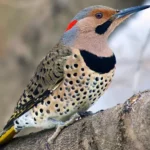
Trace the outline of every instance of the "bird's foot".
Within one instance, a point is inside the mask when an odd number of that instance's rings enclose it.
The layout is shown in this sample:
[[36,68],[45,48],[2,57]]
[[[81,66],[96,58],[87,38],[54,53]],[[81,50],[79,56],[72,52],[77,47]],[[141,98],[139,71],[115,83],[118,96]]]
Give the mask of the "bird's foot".
[[83,118],[91,115],[94,113],[91,111],[85,111],[81,112],[78,112],[78,113],[82,119]]
[[53,144],[56,139],[62,130],[66,127],[74,123],[76,119],[79,119],[80,117],[80,115],[79,114],[75,114],[69,119],[71,120],[66,121],[64,124],[58,125],[56,130],[53,134],[48,140],[49,145],[50,144]]
[[48,140],[49,145],[50,144],[53,144],[55,140],[60,133],[61,131],[65,126],[66,125],[58,125],[56,130],[53,134]]

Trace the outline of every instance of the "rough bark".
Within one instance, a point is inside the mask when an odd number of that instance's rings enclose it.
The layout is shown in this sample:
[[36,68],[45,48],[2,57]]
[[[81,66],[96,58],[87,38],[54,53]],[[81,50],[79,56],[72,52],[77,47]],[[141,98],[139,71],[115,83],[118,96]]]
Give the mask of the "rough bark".
[[2,148],[2,150],[150,150],[150,127],[149,129],[150,122],[150,91],[146,91],[133,96],[129,99],[123,104],[120,104],[112,108],[105,110],[106,111],[101,111],[95,114],[84,118],[76,122],[63,130],[57,138],[53,144],[48,147],[47,143],[47,139],[53,134],[54,130],[47,130],[36,133],[33,133],[23,137],[16,138]]

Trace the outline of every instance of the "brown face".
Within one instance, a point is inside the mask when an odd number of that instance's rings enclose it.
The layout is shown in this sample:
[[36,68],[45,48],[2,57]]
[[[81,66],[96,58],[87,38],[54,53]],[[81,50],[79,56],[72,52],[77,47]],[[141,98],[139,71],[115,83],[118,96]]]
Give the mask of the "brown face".
[[70,45],[68,46],[74,47],[81,50],[85,50],[95,55],[103,57],[107,57],[112,56],[112,52],[107,43],[107,40],[112,31],[122,22],[126,19],[132,14],[145,9],[150,8],[150,5],[144,6],[140,6],[132,7],[120,10],[113,9],[108,7],[102,6],[96,5],[98,6],[91,6],[87,8],[84,9],[77,14],[69,24],[66,29],[66,31],[61,40],[66,45]]
[[[125,19],[129,17],[128,16],[118,19],[112,21],[111,19],[113,15],[117,14],[119,11],[114,9],[99,8],[100,9],[95,9],[90,12],[89,13],[85,18],[78,21],[77,25],[79,28],[80,32],[84,33],[89,32],[95,32],[99,34],[108,34],[106,33],[110,34],[115,28],[115,27],[125,20]],[[97,30],[98,28],[98,32]]]
[[89,12],[88,16],[83,19],[80,20],[80,22],[79,20],[77,24],[80,30],[84,32],[95,31],[95,28],[100,25],[101,25],[106,22],[106,21],[110,19],[110,18],[113,14],[117,13],[117,11],[113,9],[107,9],[107,10],[104,8],[98,8],[100,9],[95,9],[90,12]]
[[110,19],[113,15],[117,13],[118,11],[114,9],[110,9],[100,8],[101,9],[96,9],[91,11],[87,17],[89,17],[95,26],[103,24],[105,22]]

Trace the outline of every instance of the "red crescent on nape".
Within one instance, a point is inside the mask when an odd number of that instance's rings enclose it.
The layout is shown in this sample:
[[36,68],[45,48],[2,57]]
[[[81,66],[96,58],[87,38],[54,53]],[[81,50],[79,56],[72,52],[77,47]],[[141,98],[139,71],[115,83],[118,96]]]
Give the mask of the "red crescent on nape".
[[70,30],[77,22],[77,20],[73,20],[73,21],[69,23],[66,29],[66,31]]

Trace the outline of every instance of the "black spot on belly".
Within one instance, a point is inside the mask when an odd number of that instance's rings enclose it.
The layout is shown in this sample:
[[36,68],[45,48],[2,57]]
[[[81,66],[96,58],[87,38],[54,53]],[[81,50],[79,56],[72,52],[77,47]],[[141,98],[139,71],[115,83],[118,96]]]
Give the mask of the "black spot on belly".
[[80,50],[80,52],[86,64],[90,69],[94,71],[102,74],[107,73],[114,68],[116,63],[116,59],[114,53],[112,56],[108,57],[99,57],[89,52],[84,50]]

